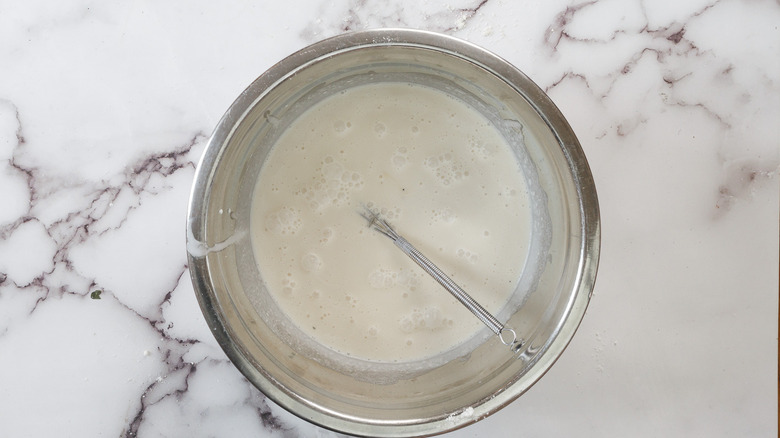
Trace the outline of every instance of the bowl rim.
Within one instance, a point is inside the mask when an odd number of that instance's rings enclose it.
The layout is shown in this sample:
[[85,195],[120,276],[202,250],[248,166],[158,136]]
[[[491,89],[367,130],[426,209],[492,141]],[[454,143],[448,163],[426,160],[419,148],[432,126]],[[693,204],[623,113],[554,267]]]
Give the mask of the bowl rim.
[[[345,33],[316,42],[286,57],[261,74],[237,97],[217,124],[207,144],[196,170],[189,201],[187,217],[187,261],[194,290],[202,312],[212,333],[227,356],[249,381],[271,399],[298,417],[328,429],[349,434],[369,436],[414,436],[438,434],[464,427],[492,414],[514,401],[540,379],[558,359],[572,339],[583,318],[591,297],[598,268],[601,235],[599,205],[594,181],[585,154],[573,131],[561,112],[543,90],[511,63],[481,47],[461,39],[436,32],[412,29],[382,28]],[[211,178],[222,151],[237,127],[262,95],[290,73],[325,56],[371,46],[402,46],[424,48],[446,53],[476,64],[501,78],[526,98],[528,102],[551,130],[568,162],[570,174],[577,192],[581,237],[577,274],[572,287],[573,293],[564,320],[546,351],[524,376],[522,385],[512,382],[507,384],[507,389],[476,407],[473,415],[452,416],[446,420],[415,424],[369,424],[332,415],[311,405],[301,398],[283,391],[273,384],[273,377],[253,367],[250,358],[231,338],[230,329],[220,311],[209,271],[201,238],[205,232],[205,208],[208,204]]]

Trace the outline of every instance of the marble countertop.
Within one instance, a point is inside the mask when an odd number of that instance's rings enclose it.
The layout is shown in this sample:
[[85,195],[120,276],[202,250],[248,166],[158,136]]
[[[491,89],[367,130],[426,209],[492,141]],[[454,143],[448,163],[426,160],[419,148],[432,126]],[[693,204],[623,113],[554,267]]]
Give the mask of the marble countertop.
[[302,421],[270,402],[233,367],[210,334],[196,302],[186,265],[184,222],[193,170],[218,119],[244,88],[273,63],[314,41],[347,31],[378,27],[412,27],[442,32],[474,42],[509,60],[545,89],[571,123],[590,161],[602,206],[602,255],[596,288],[582,326],[560,360],[531,390],[497,414],[449,435],[454,437],[509,436],[775,436],[777,429],[778,229],[780,182],[780,4],[774,0],[613,0],[571,1],[449,0],[445,2],[390,0],[271,2],[141,2],[33,1],[6,3],[0,16],[0,404],[0,436],[320,437],[337,435]]

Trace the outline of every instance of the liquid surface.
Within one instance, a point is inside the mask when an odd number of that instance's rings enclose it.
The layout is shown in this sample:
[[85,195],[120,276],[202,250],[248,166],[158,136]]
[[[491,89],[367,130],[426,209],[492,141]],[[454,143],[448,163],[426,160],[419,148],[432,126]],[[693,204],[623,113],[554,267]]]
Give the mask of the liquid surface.
[[277,141],[261,171],[253,197],[250,229],[255,256],[268,291],[290,320],[311,338],[337,352],[361,359],[386,362],[405,362],[427,358],[452,348],[475,335],[483,324],[382,234],[368,228],[367,223],[359,214],[363,204],[373,209],[488,310],[496,315],[514,291],[527,256],[531,216],[524,179],[512,150],[490,122],[472,108],[442,92],[412,84],[388,83],[357,87],[325,99],[300,116]]

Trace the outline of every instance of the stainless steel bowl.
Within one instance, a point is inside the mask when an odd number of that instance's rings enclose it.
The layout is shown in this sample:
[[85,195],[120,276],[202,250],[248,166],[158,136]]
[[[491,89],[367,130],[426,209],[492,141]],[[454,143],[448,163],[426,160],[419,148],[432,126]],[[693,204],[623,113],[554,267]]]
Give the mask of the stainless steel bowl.
[[[357,435],[378,436],[414,436],[440,433],[467,425],[493,413],[521,395],[549,369],[571,339],[584,314],[594,284],[600,245],[598,200],[586,159],[572,130],[550,99],[526,76],[504,60],[472,44],[448,36],[416,30],[382,29],[341,35],[309,46],[281,61],[260,76],[233,103],[215,129],[196,173],[189,208],[187,228],[188,259],[193,284],[205,317],[219,343],[238,369],[270,398],[298,416],[330,429]],[[256,264],[248,232],[250,205],[257,177],[270,148],[289,124],[311,105],[348,87],[388,80],[421,83],[455,95],[489,117],[511,144],[533,190],[533,237],[529,259],[537,262],[526,266],[518,288],[531,290],[526,299],[503,311],[523,343],[513,352],[494,337],[483,337],[457,355],[411,371],[391,366],[361,369],[359,365],[337,366],[281,331],[273,300],[269,298]]]

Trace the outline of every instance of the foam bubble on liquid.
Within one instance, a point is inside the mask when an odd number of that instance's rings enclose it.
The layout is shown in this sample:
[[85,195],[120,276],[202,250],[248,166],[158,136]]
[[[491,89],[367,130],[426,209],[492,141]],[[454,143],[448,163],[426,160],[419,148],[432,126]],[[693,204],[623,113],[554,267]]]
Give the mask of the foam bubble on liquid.
[[300,262],[303,270],[308,273],[314,273],[320,270],[322,266],[322,261],[320,257],[315,253],[311,252],[306,254],[302,257]]
[[332,228],[328,227],[321,229],[319,236],[320,237],[319,242],[324,245],[325,244],[329,243],[333,238],[335,233],[334,232]]
[[348,305],[349,305],[353,308],[356,308],[359,302],[358,299],[357,299],[351,295],[346,295],[345,298],[346,301]]
[[463,164],[450,151],[436,156],[429,157],[423,162],[424,166],[434,173],[435,177],[442,185],[447,186],[465,179],[469,174],[468,170],[464,168]]
[[487,160],[492,157],[494,153],[493,149],[489,147],[480,139],[471,135],[469,138],[470,152],[476,157],[482,160]]
[[397,275],[395,271],[384,268],[379,268],[370,273],[368,278],[370,286],[375,289],[387,289],[392,288],[395,284],[395,280]]
[[374,126],[374,130],[378,137],[384,137],[387,131],[387,128],[385,124],[381,122],[376,122]]
[[431,225],[437,222],[441,222],[446,224],[450,224],[454,223],[457,219],[457,215],[451,208],[445,207],[446,208],[436,209],[432,211],[431,220]]
[[304,196],[312,210],[320,212],[325,209],[332,206],[341,206],[346,204],[350,201],[352,192],[363,187],[364,182],[362,176],[359,172],[349,170],[331,156],[327,156],[322,160],[321,164],[313,178],[312,183],[298,190],[296,194]]
[[380,216],[385,219],[389,220],[393,220],[400,217],[401,213],[401,209],[397,207],[378,207],[372,202],[368,202],[366,205],[367,208],[375,212]]
[[282,291],[283,293],[288,295],[293,293],[295,289],[296,285],[296,281],[292,278],[290,273],[288,273],[288,277],[283,278],[282,283]]
[[404,146],[397,148],[391,159],[391,161],[394,167],[399,170],[405,167],[408,163],[408,149]]
[[[421,274],[416,271],[407,271],[400,271],[397,280],[397,284],[404,288],[406,290],[412,292],[416,291],[420,281]],[[404,297],[408,296],[404,293]]]
[[[416,272],[402,269],[396,270],[381,267],[376,269],[369,274],[369,285],[375,289],[390,289],[395,287],[399,287],[403,290],[409,292],[416,292],[420,281],[420,274]],[[408,292],[403,294],[404,297],[408,296]]]
[[467,261],[471,264],[476,264],[479,260],[479,255],[467,249],[460,248],[456,251],[456,255],[460,258]]
[[432,331],[444,329],[453,325],[453,320],[442,314],[441,310],[438,307],[430,306],[412,309],[409,313],[403,314],[399,320],[399,327],[405,333],[410,333],[422,331]]
[[336,120],[333,124],[333,130],[337,133],[342,133],[344,132],[352,126],[351,122],[347,121],[346,122],[342,120]]
[[265,228],[270,232],[276,235],[294,235],[299,231],[302,225],[302,221],[299,210],[286,206],[284,206],[276,211],[267,215],[265,219]]

